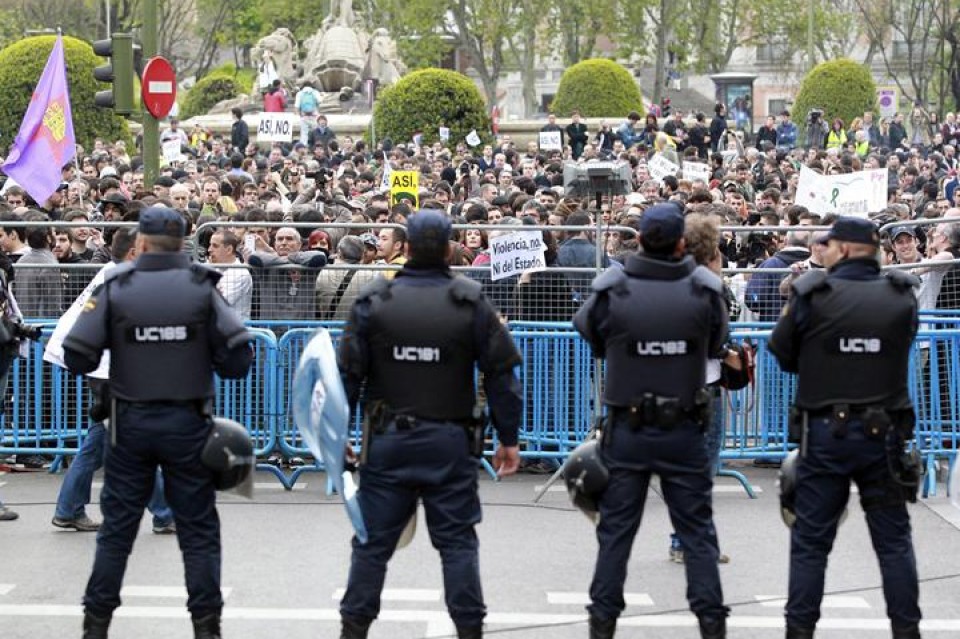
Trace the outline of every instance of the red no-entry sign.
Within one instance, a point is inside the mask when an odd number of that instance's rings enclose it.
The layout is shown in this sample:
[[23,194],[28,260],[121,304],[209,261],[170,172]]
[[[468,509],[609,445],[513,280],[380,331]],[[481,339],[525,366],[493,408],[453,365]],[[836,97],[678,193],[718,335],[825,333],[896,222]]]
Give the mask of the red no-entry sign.
[[173,107],[176,97],[176,78],[174,69],[168,60],[159,56],[150,59],[146,64],[142,73],[141,90],[143,105],[154,118],[161,119],[167,116]]

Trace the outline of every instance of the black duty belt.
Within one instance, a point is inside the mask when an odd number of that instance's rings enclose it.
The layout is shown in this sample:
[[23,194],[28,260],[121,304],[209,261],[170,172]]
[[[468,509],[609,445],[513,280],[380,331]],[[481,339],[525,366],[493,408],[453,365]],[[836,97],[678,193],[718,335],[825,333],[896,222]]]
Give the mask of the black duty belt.
[[393,430],[400,432],[404,432],[412,430],[416,428],[424,422],[428,422],[444,424],[450,424],[459,427],[468,427],[470,419],[453,419],[421,417],[404,414],[397,414],[395,415],[385,415],[383,419],[374,424],[374,433],[381,434]]
[[702,426],[704,421],[704,410],[700,408],[682,408],[677,406],[667,407],[661,406],[646,410],[641,406],[619,407],[610,407],[609,411],[614,423],[625,422],[633,429],[650,428],[655,428],[665,431],[670,431],[685,423],[692,422]]

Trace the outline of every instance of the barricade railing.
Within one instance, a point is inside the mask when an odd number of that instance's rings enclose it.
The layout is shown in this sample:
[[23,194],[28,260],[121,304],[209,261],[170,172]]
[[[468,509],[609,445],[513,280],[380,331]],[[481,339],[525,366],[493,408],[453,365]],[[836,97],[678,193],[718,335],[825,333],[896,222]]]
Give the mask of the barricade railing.
[[[525,402],[519,436],[524,458],[561,460],[584,439],[594,423],[594,375],[603,374],[603,367],[595,367],[589,348],[568,322],[539,323],[511,322],[511,333],[523,357],[523,365],[517,370]],[[10,369],[3,412],[0,416],[0,454],[37,455],[60,457],[76,454],[86,432],[91,399],[86,381],[42,360],[43,343],[31,343],[26,357],[16,359]],[[245,424],[253,437],[259,459],[276,452],[287,458],[309,454],[290,416],[291,383],[300,354],[319,324],[306,322],[292,328],[285,322],[279,327],[283,333],[278,339],[270,326],[253,325],[255,359],[249,375],[241,380],[218,380],[214,412]],[[787,420],[796,390],[796,377],[781,370],[767,347],[770,324],[734,324],[733,340],[752,342],[757,352],[756,383],[738,392],[724,392],[722,461],[782,458],[794,446],[787,440]],[[953,461],[960,446],[960,328],[921,330],[911,353],[909,387],[916,410],[915,446],[929,471],[924,481],[923,495],[935,493],[939,461]],[[289,489],[305,469],[296,469],[291,476],[273,465],[261,464]],[[339,338],[343,323],[326,323],[335,343]],[[354,415],[353,444],[359,444],[359,417]],[[486,453],[492,453],[496,442],[491,433]],[[308,465],[308,470],[320,470],[320,465]],[[42,325],[47,335],[52,324]]]

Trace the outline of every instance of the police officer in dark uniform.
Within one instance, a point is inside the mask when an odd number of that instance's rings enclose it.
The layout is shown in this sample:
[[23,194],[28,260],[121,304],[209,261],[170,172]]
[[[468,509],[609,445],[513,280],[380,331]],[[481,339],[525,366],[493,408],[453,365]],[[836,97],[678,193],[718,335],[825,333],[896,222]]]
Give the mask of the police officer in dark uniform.
[[358,498],[370,539],[364,545],[354,539],[349,581],[341,603],[342,639],[363,639],[378,613],[387,565],[409,520],[415,515],[418,498],[423,502],[431,540],[441,555],[447,608],[461,639],[481,638],[485,609],[479,576],[478,541],[474,528],[481,518],[478,490],[478,458],[483,448],[483,425],[476,406],[474,368],[480,369],[491,416],[500,440],[493,462],[501,477],[515,472],[519,464],[517,440],[522,407],[521,390],[513,370],[522,360],[510,336],[476,282],[452,274],[446,265],[452,226],[444,214],[425,210],[410,217],[408,224],[407,263],[392,281],[380,277],[360,291],[340,344],[338,362],[350,404],[354,407],[361,394],[366,422]]
[[227,304],[215,287],[220,273],[190,262],[181,251],[186,226],[180,213],[166,207],[151,207],[140,213],[136,261],[114,268],[86,305],[64,342],[65,362],[72,372],[84,375],[96,369],[104,349],[111,349],[110,389],[113,397],[110,409],[111,445],[107,448],[101,505],[104,521],[98,535],[95,562],[85,595],[84,639],[104,639],[114,610],[121,604],[119,595],[127,562],[146,505],[151,495],[158,465],[165,476],[165,496],[173,510],[185,566],[189,606],[197,639],[220,639],[221,590],[221,549],[213,472],[201,463],[201,453],[211,429],[208,405],[214,394],[213,371],[225,378],[244,378],[252,362],[251,338],[238,315]]
[[912,437],[914,414],[908,391],[908,364],[911,345],[918,326],[915,276],[899,271],[881,272],[876,257],[880,237],[874,224],[860,218],[840,217],[821,241],[827,245],[822,258],[827,271],[811,271],[793,282],[793,300],[775,327],[768,345],[785,371],[799,374],[792,431],[801,444],[792,499],[796,520],[792,527],[789,596],[786,607],[787,639],[811,639],[820,614],[827,559],[849,496],[850,480],[856,481],[883,577],[884,593],[895,639],[919,638],[918,578],[906,502],[915,500],[919,475],[903,454],[904,440]]
[[726,356],[727,320],[721,279],[685,255],[684,222],[681,210],[673,203],[656,204],[645,212],[640,222],[640,253],[629,256],[623,269],[610,269],[593,282],[593,295],[574,317],[574,325],[597,355],[607,359],[607,376],[603,399],[609,410],[601,438],[601,457],[609,472],[609,484],[599,497],[597,535],[599,549],[590,595],[590,639],[613,638],[618,618],[625,606],[623,591],[631,547],[641,521],[651,474],[658,474],[671,518],[684,547],[690,608],[698,616],[702,638],[725,638],[726,615],[718,569],[718,543],[712,519],[712,475],[703,435],[709,423],[710,394],[705,387],[706,359]]

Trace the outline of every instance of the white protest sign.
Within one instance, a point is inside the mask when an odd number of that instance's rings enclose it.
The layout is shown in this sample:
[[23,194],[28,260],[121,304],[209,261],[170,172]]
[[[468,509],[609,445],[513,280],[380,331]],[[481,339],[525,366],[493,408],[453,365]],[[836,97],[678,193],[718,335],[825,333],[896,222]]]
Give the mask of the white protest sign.
[[439,127],[439,136],[440,140],[444,142],[448,142],[450,137],[450,129],[447,127]]
[[811,212],[822,214],[833,213],[865,217],[886,207],[887,203],[888,176],[886,168],[843,174],[823,176],[805,166],[801,168],[795,204],[806,206]]
[[545,255],[546,246],[541,232],[528,232],[511,233],[491,239],[489,243],[491,260],[490,264],[491,274],[491,279],[495,281],[520,274],[526,271],[537,270],[542,270],[546,268]]
[[711,171],[709,166],[703,163],[684,161],[682,170],[684,178],[691,181],[695,181],[699,180],[709,184],[711,177]]
[[257,132],[257,142],[291,142],[293,139],[293,135],[296,118],[294,114],[290,113],[264,112],[260,114]]
[[542,150],[562,150],[562,140],[560,131],[541,131],[539,134],[539,148]]
[[654,157],[649,160],[647,164],[647,168],[650,176],[658,182],[662,183],[664,178],[669,175],[675,175],[680,170],[679,166],[665,157],[658,152]]
[[181,159],[181,140],[178,138],[163,142],[162,147],[162,155],[164,160],[168,163],[176,162]]
[[388,160],[384,165],[383,175],[381,181],[380,187],[381,191],[390,191],[390,178],[392,171],[392,167]]
[[480,145],[482,141],[476,130],[474,129],[467,135],[465,139],[467,143],[471,146],[476,146]]

